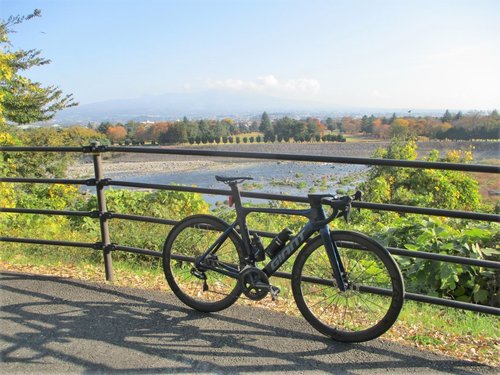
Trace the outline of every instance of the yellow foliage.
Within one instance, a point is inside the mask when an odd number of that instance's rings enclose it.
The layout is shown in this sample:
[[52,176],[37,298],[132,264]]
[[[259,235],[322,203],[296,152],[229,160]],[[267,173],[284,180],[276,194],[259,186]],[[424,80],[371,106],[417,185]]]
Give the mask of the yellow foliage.
[[[10,53],[6,53],[0,50],[0,85],[1,83],[0,92],[0,124],[6,123],[3,115],[4,111],[2,103],[3,103],[3,99],[5,95],[5,92],[3,88],[12,78],[13,74],[13,70],[10,62],[14,59],[14,54]],[[1,139],[0,144],[2,144]]]
[[15,194],[11,184],[3,182],[0,182],[0,207],[9,208],[11,208],[15,207]]
[[0,132],[0,145],[5,146],[14,145],[15,143],[15,141],[13,137],[8,133],[4,132]]
[[393,123],[394,126],[407,127],[409,126],[409,121],[406,119],[400,118],[398,118],[394,120]]
[[78,187],[71,185],[55,184],[50,186],[48,190],[48,194],[50,198],[55,209],[61,210],[67,207],[68,197],[75,196],[78,191]]
[[470,149],[465,151],[459,150],[451,150],[447,152],[445,160],[449,162],[453,162],[457,163],[464,162],[469,162],[473,160],[473,148]]

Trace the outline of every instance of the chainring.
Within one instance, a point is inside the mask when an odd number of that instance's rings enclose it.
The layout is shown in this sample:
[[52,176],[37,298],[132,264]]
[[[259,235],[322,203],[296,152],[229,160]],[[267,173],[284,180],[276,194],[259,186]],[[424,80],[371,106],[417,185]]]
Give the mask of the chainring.
[[267,296],[270,287],[268,277],[262,270],[256,267],[248,266],[240,272],[239,278],[241,282],[243,294],[249,298],[249,299],[257,301],[262,299]]

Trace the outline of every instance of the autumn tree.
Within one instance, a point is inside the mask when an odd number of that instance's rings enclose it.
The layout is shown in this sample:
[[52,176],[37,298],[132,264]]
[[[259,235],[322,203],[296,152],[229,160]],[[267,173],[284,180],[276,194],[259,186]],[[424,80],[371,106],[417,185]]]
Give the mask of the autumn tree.
[[14,32],[13,28],[23,22],[41,16],[41,10],[35,9],[33,13],[26,16],[11,16],[6,20],[0,20],[0,124],[6,121],[18,124],[24,124],[52,119],[57,111],[77,105],[73,100],[72,94],[66,95],[56,86],[43,86],[38,82],[34,82],[21,74],[25,71],[33,67],[46,65],[50,63],[49,59],[41,57],[41,51],[36,49],[13,49],[9,39],[9,34]]
[[170,123],[166,122],[157,122],[159,123],[154,123],[151,127],[150,135],[152,143],[160,143],[160,140],[163,134],[167,132],[170,125]]
[[410,121],[406,119],[402,118],[396,118],[391,122],[390,127],[390,133],[391,137],[399,137],[404,139],[410,137],[414,136],[414,130],[410,128]]
[[143,144],[147,142],[151,141],[151,127],[144,124],[140,124],[136,131],[134,139],[137,143]]
[[78,126],[72,126],[70,127],[64,128],[59,131],[61,138],[61,145],[74,146],[85,146],[89,144],[94,141],[98,141],[102,144],[106,144],[107,140],[105,136],[97,131],[86,127]]
[[358,133],[361,131],[361,122],[359,119],[355,119],[349,116],[346,116],[341,119],[342,124],[342,128],[345,132],[353,134]]
[[424,128],[417,134],[426,136],[430,138],[436,138],[440,134],[444,133],[453,126],[447,122],[442,122],[440,119],[429,117],[426,118],[418,121],[419,125],[421,122]]
[[386,124],[384,124],[382,119],[378,118],[372,122],[372,131],[373,135],[379,138],[386,139],[390,137],[390,125]]
[[119,143],[124,141],[127,135],[127,132],[124,126],[119,125],[117,126],[113,126],[108,128],[106,132],[106,135],[111,142],[114,143]]

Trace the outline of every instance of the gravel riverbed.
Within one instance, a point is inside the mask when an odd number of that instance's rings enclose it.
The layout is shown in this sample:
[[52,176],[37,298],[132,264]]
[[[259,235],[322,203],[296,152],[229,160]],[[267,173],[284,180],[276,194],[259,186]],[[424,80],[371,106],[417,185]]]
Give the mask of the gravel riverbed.
[[[205,171],[210,170],[228,170],[238,168],[255,166],[257,168],[260,161],[251,159],[177,155],[165,154],[131,153],[104,154],[103,166],[105,173],[115,175],[123,174],[140,175],[163,173],[185,172],[199,170]],[[162,148],[174,148],[250,152],[290,154],[347,157],[371,157],[377,148],[387,147],[388,142],[347,142],[345,143],[292,143],[252,144],[230,144],[191,146],[167,146]],[[433,141],[431,142],[419,142],[418,147],[419,157],[426,156],[431,149],[438,149],[443,153],[449,150],[467,150],[473,147],[476,160],[500,157],[500,142],[443,142]],[[69,168],[68,175],[72,178],[81,178],[93,176],[93,166],[89,156]]]

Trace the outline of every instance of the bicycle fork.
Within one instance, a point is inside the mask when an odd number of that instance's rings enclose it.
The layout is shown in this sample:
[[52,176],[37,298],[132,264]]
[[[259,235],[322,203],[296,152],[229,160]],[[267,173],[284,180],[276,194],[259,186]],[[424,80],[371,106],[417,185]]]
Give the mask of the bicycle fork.
[[348,286],[346,278],[345,269],[342,263],[336,244],[332,241],[329,226],[325,224],[319,231],[325,247],[333,272],[333,276],[335,279],[338,287],[342,292],[346,291]]

